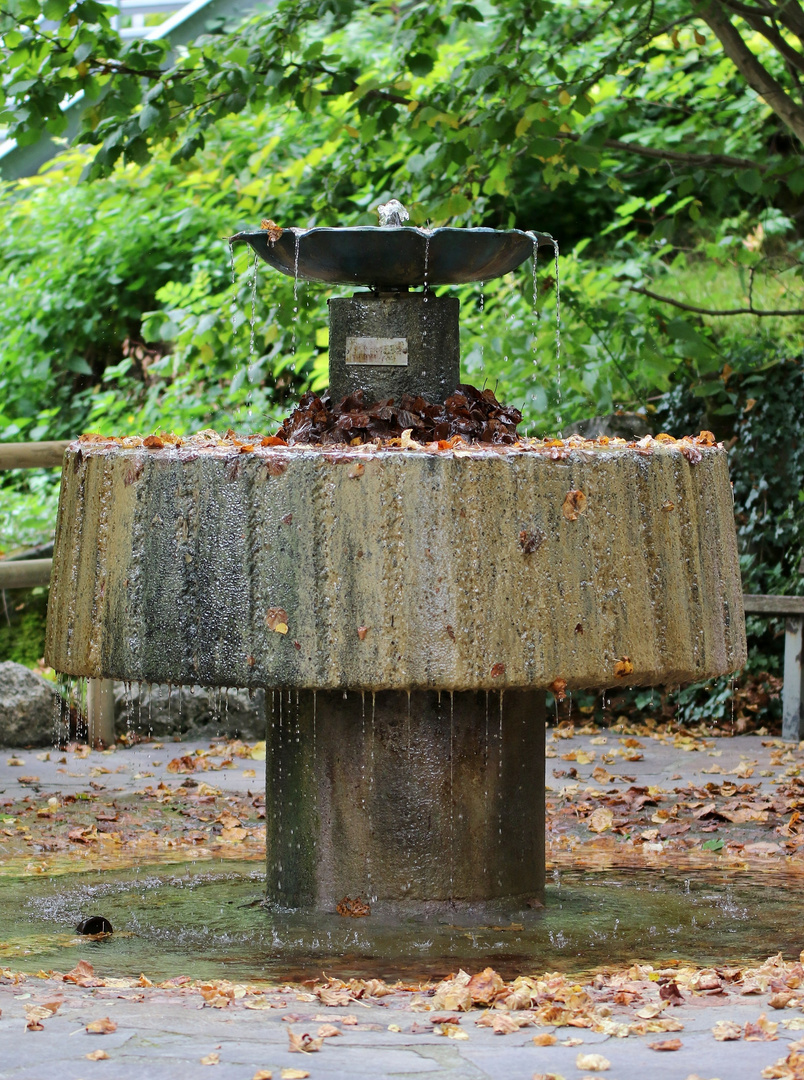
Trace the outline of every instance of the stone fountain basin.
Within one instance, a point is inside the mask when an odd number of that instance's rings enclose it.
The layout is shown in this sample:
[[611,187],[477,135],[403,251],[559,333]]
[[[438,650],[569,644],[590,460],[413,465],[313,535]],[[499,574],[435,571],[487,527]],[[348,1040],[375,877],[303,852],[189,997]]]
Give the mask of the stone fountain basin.
[[242,232],[232,237],[230,243],[247,242],[264,261],[288,276],[337,284],[390,288],[413,287],[425,284],[432,286],[491,280],[513,270],[531,256],[538,247],[554,248],[552,237],[518,230],[501,231],[485,228],[443,228],[425,230],[409,227],[383,227],[323,228],[287,229],[273,242],[267,231]]
[[[699,462],[691,464],[674,443],[570,450],[562,455],[548,446],[440,451],[358,448],[265,447],[243,453],[232,447],[147,449],[74,443],[65,454],[48,617],[46,663],[67,675],[160,683],[310,689],[543,690],[563,678],[569,688],[678,683],[732,672],[745,662],[744,616],[726,452],[701,446]],[[565,515],[567,493],[582,490],[587,505],[573,520]]]

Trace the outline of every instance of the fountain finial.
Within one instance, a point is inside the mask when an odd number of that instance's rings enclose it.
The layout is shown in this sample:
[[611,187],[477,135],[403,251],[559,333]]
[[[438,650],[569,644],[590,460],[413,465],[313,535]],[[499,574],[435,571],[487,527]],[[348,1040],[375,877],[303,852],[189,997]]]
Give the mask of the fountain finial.
[[377,208],[380,227],[401,227],[405,221],[409,220],[409,213],[401,202],[396,199],[391,199],[385,204],[380,204]]

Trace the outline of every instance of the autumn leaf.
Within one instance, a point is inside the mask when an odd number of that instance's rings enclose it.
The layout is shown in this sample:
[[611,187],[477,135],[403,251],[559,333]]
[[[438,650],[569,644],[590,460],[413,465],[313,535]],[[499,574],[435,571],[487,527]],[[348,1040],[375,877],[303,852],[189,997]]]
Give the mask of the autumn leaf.
[[579,1053],[576,1058],[576,1068],[593,1072],[608,1071],[611,1067],[611,1062],[601,1054],[593,1053]]
[[676,1038],[667,1040],[659,1041],[648,1044],[649,1048],[655,1051],[663,1052],[674,1051],[681,1049],[683,1045],[680,1039]]
[[273,244],[280,239],[283,233],[283,228],[279,226],[271,219],[263,219],[260,224],[260,228],[266,232],[270,243]]
[[272,1080],[273,1075],[271,1070],[261,1069],[256,1072],[251,1080]]
[[588,828],[592,831],[597,833],[601,833],[611,828],[613,823],[614,817],[613,813],[610,809],[603,807],[598,807],[590,816],[586,823]]
[[319,1038],[324,1039],[340,1036],[344,1033],[341,1030],[330,1023],[325,1023],[320,1026],[317,1033]]
[[371,909],[369,905],[359,897],[352,899],[348,897],[344,897],[336,906],[336,912],[343,917],[349,917],[356,918],[369,916],[371,913]]
[[557,678],[550,684],[549,688],[558,702],[563,702],[566,698],[567,680],[562,678]]
[[540,1033],[535,1035],[532,1040],[534,1045],[539,1046],[551,1046],[557,1044],[557,1039],[555,1035],[550,1033]]
[[614,676],[619,679],[625,678],[633,673],[634,669],[633,664],[628,656],[623,656],[614,664]]
[[143,439],[142,445],[148,449],[161,449],[166,445],[163,439],[156,435],[149,435]]
[[69,972],[62,976],[62,981],[84,987],[100,985],[94,974],[94,968],[90,963],[83,960],[79,960],[75,967]]
[[743,1033],[743,1029],[741,1025],[731,1020],[720,1020],[712,1027],[712,1034],[717,1041],[732,1041],[741,1039]]
[[183,774],[194,772],[196,769],[196,761],[191,755],[186,755],[171,760],[166,767],[167,771],[174,774],[184,773]]
[[108,1017],[104,1017],[90,1022],[85,1029],[88,1034],[111,1034],[117,1030],[117,1023]]
[[283,1068],[281,1072],[281,1080],[306,1080],[310,1077],[310,1073],[305,1070],[293,1068]]
[[289,1045],[289,1052],[296,1053],[307,1053],[318,1052],[323,1045],[323,1037],[314,1038],[307,1033],[300,1035],[296,1034],[292,1029],[288,1029]]
[[566,494],[562,507],[562,513],[566,520],[573,521],[577,520],[579,516],[585,512],[587,505],[587,499],[584,493],[580,490],[572,489]]
[[438,1025],[434,1028],[434,1034],[448,1037],[457,1040],[467,1040],[469,1037],[467,1033],[461,1029],[458,1024],[452,1024],[446,1023]]
[[746,1041],[775,1041],[777,1037],[778,1022],[768,1020],[763,1012],[756,1022],[746,1022],[744,1029],[744,1036]]
[[286,611],[280,607],[272,607],[266,612],[265,621],[269,629],[277,633],[284,635],[288,634],[288,616]]
[[220,1062],[220,1055],[216,1052],[211,1052],[200,1059],[200,1063],[205,1066],[209,1066],[218,1065]]
[[491,668],[491,677],[496,678],[500,677],[504,675],[506,670],[506,663],[498,662],[493,664]]
[[84,1055],[86,1059],[95,1061],[100,1060],[108,1060],[109,1056],[103,1049],[97,1049]]
[[358,637],[361,641],[365,640],[369,627],[362,625],[358,627],[357,632]]
[[538,550],[546,539],[545,533],[538,529],[531,531],[522,529],[519,534],[519,544],[522,550],[526,554],[531,554]]
[[504,981],[494,969],[488,967],[483,971],[471,977],[467,986],[474,1004],[488,1005],[493,1001],[495,996],[504,986]]

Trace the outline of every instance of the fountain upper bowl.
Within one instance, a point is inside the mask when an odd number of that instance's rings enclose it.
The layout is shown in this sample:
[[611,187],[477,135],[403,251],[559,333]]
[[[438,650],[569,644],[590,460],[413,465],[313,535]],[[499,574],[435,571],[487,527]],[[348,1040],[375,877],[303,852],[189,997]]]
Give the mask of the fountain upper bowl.
[[241,232],[230,238],[230,244],[245,242],[267,263],[288,276],[345,285],[360,285],[382,289],[461,284],[474,281],[486,281],[506,274],[520,265],[540,247],[554,247],[552,238],[547,235],[516,230],[499,231],[487,228],[442,228],[427,230],[410,227],[366,227],[286,229],[273,241],[268,230]]

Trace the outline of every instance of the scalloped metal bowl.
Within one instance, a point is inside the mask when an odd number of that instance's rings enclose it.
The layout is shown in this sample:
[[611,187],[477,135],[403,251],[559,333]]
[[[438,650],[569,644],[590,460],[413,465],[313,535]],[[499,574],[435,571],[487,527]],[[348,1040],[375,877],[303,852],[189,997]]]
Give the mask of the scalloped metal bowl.
[[232,237],[230,243],[247,242],[265,262],[288,276],[337,284],[390,288],[422,286],[452,285],[493,279],[512,271],[533,254],[536,246],[553,248],[553,240],[547,235],[516,230],[500,231],[484,228],[442,228],[426,231],[410,227],[368,227],[286,229],[278,239],[272,242],[267,231],[242,232]]

